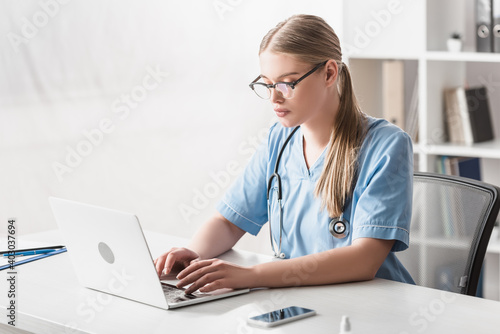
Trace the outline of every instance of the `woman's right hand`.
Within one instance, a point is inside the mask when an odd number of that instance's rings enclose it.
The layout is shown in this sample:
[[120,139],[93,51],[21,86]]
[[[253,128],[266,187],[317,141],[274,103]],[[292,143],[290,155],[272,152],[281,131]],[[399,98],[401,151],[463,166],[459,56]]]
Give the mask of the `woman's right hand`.
[[192,262],[200,259],[199,254],[187,248],[178,248],[174,247],[168,251],[157,258],[154,262],[158,276],[167,275],[171,272],[173,268],[179,266],[179,269],[183,269],[187,267]]

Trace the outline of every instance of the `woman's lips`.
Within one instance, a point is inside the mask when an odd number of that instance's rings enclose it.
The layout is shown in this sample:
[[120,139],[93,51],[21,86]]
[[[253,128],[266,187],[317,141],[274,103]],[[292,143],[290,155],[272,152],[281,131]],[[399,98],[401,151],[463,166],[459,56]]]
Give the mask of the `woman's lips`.
[[274,110],[277,116],[279,117],[283,117],[287,115],[290,111],[286,109],[280,108],[275,108]]

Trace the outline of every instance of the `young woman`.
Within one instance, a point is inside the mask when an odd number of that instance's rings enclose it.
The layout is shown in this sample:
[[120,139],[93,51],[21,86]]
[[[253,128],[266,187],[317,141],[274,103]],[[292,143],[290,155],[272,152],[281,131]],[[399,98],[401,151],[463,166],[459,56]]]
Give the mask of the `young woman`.
[[[261,74],[249,86],[262,98],[269,98],[279,121],[270,129],[268,139],[255,154],[243,173],[227,192],[217,207],[218,213],[206,222],[194,236],[188,248],[173,248],[155,260],[158,275],[168,274],[176,263],[184,268],[179,274],[179,287],[193,283],[185,292],[189,293],[198,290],[206,292],[221,288],[276,287],[303,285],[315,285],[367,280],[378,277],[410,283],[414,281],[393,253],[408,248],[411,215],[413,160],[412,144],[409,136],[400,129],[384,120],[370,117],[361,112],[354,95],[348,67],[343,63],[339,40],[332,28],[321,18],[308,15],[296,15],[280,23],[263,38],[259,51]],[[256,235],[268,220],[272,231],[271,242],[275,255],[284,259],[245,268],[213,258],[232,248],[246,232]]]

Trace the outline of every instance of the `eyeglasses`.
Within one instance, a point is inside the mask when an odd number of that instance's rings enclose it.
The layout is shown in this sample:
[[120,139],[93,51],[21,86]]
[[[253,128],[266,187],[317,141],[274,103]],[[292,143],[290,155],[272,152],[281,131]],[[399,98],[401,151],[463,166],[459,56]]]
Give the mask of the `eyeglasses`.
[[328,62],[325,61],[319,64],[318,64],[311,70],[297,80],[292,82],[278,82],[274,84],[268,84],[260,82],[256,82],[261,78],[260,74],[251,84],[250,82],[249,86],[260,98],[265,99],[269,99],[271,95],[271,88],[273,88],[282,95],[283,98],[288,99],[293,98],[294,94],[294,89],[297,84],[313,73],[322,66]]

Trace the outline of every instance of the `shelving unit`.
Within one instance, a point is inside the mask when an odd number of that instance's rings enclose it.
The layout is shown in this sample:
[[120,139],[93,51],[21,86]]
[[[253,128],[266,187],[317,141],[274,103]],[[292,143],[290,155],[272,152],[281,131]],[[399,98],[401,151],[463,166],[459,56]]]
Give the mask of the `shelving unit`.
[[[418,83],[418,141],[414,142],[415,170],[435,172],[437,160],[440,155],[475,157],[481,158],[483,180],[500,186],[500,98],[500,54],[475,52],[475,33],[474,0],[401,0],[398,7],[391,7],[387,1],[373,0],[368,7],[366,0],[344,1],[344,34],[342,42],[349,46],[344,54],[345,61],[349,66],[353,78],[355,93],[365,113],[382,118],[382,89],[381,78],[383,62],[387,60],[403,60],[405,73],[405,109],[408,110],[414,85]],[[458,145],[447,142],[443,116],[443,89],[467,85],[472,87],[482,85],[487,86],[491,113],[496,140],[470,145]],[[500,301],[500,240],[491,240],[485,264],[484,297]],[[444,262],[453,257],[453,252],[463,248],[459,241],[449,250],[443,248],[441,258],[428,258],[426,251],[434,247],[441,247],[439,238],[430,238],[424,227],[412,235],[412,242],[426,261]],[[446,52],[446,40],[452,32],[460,32],[465,39],[462,52]],[[424,260],[421,271],[427,279],[432,279],[430,273],[425,272],[427,267]],[[370,41],[361,47],[359,41]],[[370,39],[361,39],[363,34]],[[408,35],[402,36],[403,31]]]
[[489,62],[496,63],[500,62],[500,54],[494,53],[489,53],[467,52],[461,52],[453,53],[445,51],[426,51],[425,58],[430,61],[451,61],[474,62]]
[[450,143],[445,143],[429,145],[424,146],[417,143],[414,147],[414,152],[420,155],[448,155],[453,156],[476,157],[495,159],[500,159],[500,138],[496,138],[495,140],[487,142],[479,143],[470,146],[458,145]]

